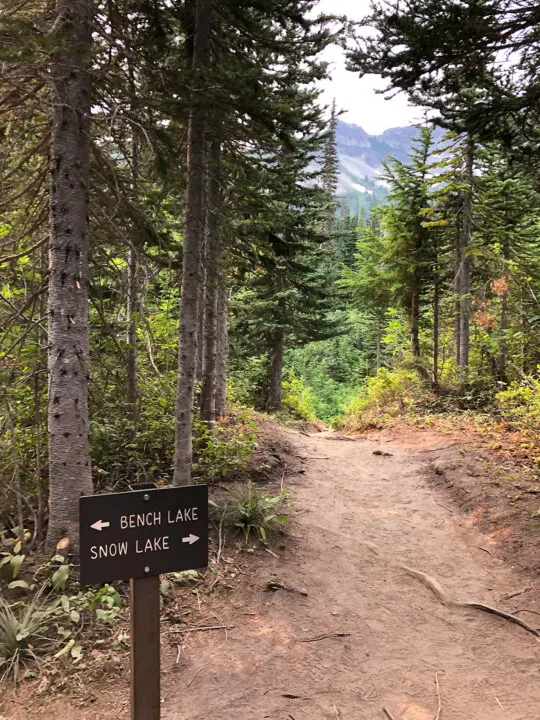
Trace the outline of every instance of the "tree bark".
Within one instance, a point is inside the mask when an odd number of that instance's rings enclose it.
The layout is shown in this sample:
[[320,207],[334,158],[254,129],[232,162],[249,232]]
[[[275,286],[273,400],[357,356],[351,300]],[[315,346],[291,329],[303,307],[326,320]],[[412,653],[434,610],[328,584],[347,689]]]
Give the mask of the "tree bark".
[[210,146],[209,169],[209,176],[207,190],[207,226],[206,249],[206,279],[204,345],[204,356],[200,407],[201,419],[211,425],[215,422],[215,400],[217,343],[218,320],[217,316],[218,306],[218,278],[221,262],[219,217],[221,200],[220,177],[221,149],[219,141],[213,141]]
[[510,275],[508,269],[508,262],[510,259],[510,249],[508,236],[506,236],[503,245],[503,255],[505,262],[505,272],[504,277],[506,288],[502,297],[500,324],[500,340],[498,362],[498,379],[507,385],[508,380],[506,371],[507,349],[508,322],[509,302],[509,291]]
[[128,262],[128,284],[126,314],[127,316],[127,330],[126,334],[127,352],[126,360],[127,370],[127,396],[128,418],[133,424],[133,429],[136,433],[136,425],[138,417],[138,381],[137,350],[138,300],[138,265],[136,251],[130,246]]
[[[508,381],[506,370],[507,342],[508,324],[508,290],[506,290],[502,297],[500,324],[500,340],[498,362],[498,380],[506,384]],[[508,286],[509,279],[509,275],[505,274],[505,280]]]
[[462,253],[460,273],[460,297],[461,303],[459,325],[460,346],[459,351],[459,364],[462,381],[466,380],[468,373],[470,338],[471,279],[471,258],[470,251],[472,232],[473,190],[474,146],[472,138],[468,135],[465,153],[465,177],[467,186],[463,196],[462,237]]
[[205,337],[206,315],[206,254],[207,250],[205,233],[204,229],[206,222],[206,212],[203,222],[203,233],[201,249],[200,266],[200,279],[198,291],[197,341],[195,374],[195,380],[200,386],[202,382],[204,371],[204,349]]
[[217,324],[215,384],[215,414],[216,418],[223,417],[226,413],[227,408],[226,395],[226,385],[228,370],[228,351],[229,347],[228,338],[228,293],[224,269],[221,266],[218,270]]
[[436,268],[436,275],[434,284],[433,305],[433,363],[432,367],[433,379],[433,386],[435,390],[439,387],[439,327],[440,305],[440,282],[438,274],[438,268]]
[[[128,418],[133,426],[133,437],[137,433],[138,409],[138,355],[137,336],[139,304],[138,287],[138,259],[133,237],[129,250],[128,261],[128,279],[126,312],[127,326],[126,335],[127,355],[126,359],[127,399]],[[136,198],[138,193],[139,159],[139,148],[137,135],[135,129],[131,127],[131,154],[132,176],[132,188]],[[131,59],[128,59],[128,71],[131,100],[131,112],[135,114],[135,100],[136,94],[135,75]],[[132,229],[133,235],[138,231],[134,225]]]
[[420,315],[419,302],[419,292],[417,279],[415,279],[411,298],[410,315],[411,346],[413,357],[417,361],[420,357],[419,330],[419,319]]
[[92,494],[92,485],[88,431],[89,335],[88,326],[88,266],[89,232],[88,207],[91,82],[88,69],[91,55],[91,28],[94,8],[92,0],[57,0],[56,36],[60,47],[55,53],[50,76],[52,92],[52,127],[49,170],[50,174],[49,216],[50,220],[49,259],[48,350],[49,393],[48,406],[50,514],[46,550],[53,552],[59,540],[65,537],[69,539],[71,552],[78,553],[78,502],[80,495]]
[[203,200],[205,168],[205,138],[206,108],[200,71],[205,69],[209,62],[209,45],[211,0],[195,0],[195,31],[193,57],[194,80],[191,95],[188,131],[186,211],[183,252],[183,271],[181,295],[178,381],[176,403],[175,453],[173,483],[178,485],[191,483],[193,402],[198,328],[198,301],[201,278],[201,247],[203,239],[204,205]]
[[271,351],[271,369],[269,395],[267,407],[270,412],[274,412],[279,410],[281,406],[282,396],[283,353],[283,332],[278,332],[275,337]]

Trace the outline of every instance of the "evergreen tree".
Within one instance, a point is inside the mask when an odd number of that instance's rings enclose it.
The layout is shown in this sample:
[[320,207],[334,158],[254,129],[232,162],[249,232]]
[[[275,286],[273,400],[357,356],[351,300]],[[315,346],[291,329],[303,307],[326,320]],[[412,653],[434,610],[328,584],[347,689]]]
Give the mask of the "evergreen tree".
[[[540,57],[537,40],[538,16],[537,3],[533,0],[511,3],[498,0],[412,0],[405,4],[373,3],[371,13],[362,23],[376,31],[362,35],[355,50],[350,53],[350,67],[363,75],[371,73],[378,74],[389,80],[388,90],[400,89],[408,93],[413,103],[436,110],[442,121],[458,132],[468,132],[482,140],[498,138],[504,140],[510,148],[519,136],[531,150],[538,141],[540,84],[538,80]],[[498,62],[502,53],[512,58],[507,64]],[[513,150],[520,152],[517,143]]]

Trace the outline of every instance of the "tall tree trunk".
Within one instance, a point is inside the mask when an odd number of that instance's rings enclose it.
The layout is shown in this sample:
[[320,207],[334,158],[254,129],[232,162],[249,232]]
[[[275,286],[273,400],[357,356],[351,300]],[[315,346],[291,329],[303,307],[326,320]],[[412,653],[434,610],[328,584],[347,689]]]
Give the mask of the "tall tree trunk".
[[473,193],[474,143],[472,137],[468,135],[465,154],[465,177],[467,186],[463,198],[462,237],[461,284],[460,343],[459,365],[462,381],[466,380],[468,372],[469,358],[470,336],[471,283],[470,279],[471,269],[471,258],[470,251],[472,232]]
[[275,336],[271,352],[271,367],[269,395],[267,407],[270,412],[277,411],[281,408],[282,394],[283,355],[283,333],[279,330]]
[[440,282],[438,274],[438,268],[436,267],[436,273],[434,285],[433,306],[433,362],[432,366],[433,378],[433,386],[435,390],[438,388],[439,382],[439,328],[440,306]]
[[223,417],[226,413],[227,408],[226,401],[226,385],[228,370],[228,351],[229,347],[228,338],[228,293],[224,269],[221,266],[218,271],[217,327],[215,383],[215,414],[216,418]]
[[206,283],[205,306],[204,355],[200,410],[202,420],[213,426],[215,420],[215,400],[217,341],[218,320],[217,316],[218,304],[218,277],[221,262],[220,251],[220,238],[219,217],[221,200],[220,177],[221,149],[219,141],[215,141],[210,144],[209,171],[209,176],[207,188],[207,226],[206,249]]
[[458,369],[460,365],[461,347],[461,305],[462,281],[461,277],[462,265],[462,255],[463,251],[462,246],[461,226],[458,224],[456,230],[455,242],[454,289],[455,300],[454,303],[454,327],[455,349],[455,358],[456,366]]
[[[500,324],[500,340],[498,360],[498,378],[502,383],[507,383],[508,381],[506,370],[507,343],[508,321],[508,290],[506,290],[502,296],[502,300]],[[509,280],[509,276],[506,272],[505,279],[508,287]]]
[[176,423],[174,472],[173,481],[176,485],[189,484],[191,480],[192,446],[193,397],[197,352],[199,286],[201,281],[201,246],[203,241],[204,225],[205,132],[206,116],[205,100],[202,79],[199,72],[207,67],[209,62],[209,47],[211,0],[195,0],[195,31],[193,57],[193,67],[194,73],[188,129],[186,212],[183,251],[183,271],[181,295],[178,381],[176,403]]
[[[127,355],[126,359],[127,399],[128,418],[133,425],[133,435],[137,433],[138,407],[138,367],[137,363],[138,357],[137,336],[139,304],[138,289],[138,259],[133,237],[132,239],[128,259],[128,281],[126,310],[127,328],[126,335]],[[135,198],[137,198],[138,192],[139,160],[139,148],[137,135],[135,129],[131,127],[131,143],[132,187]],[[128,71],[132,114],[136,114],[135,103],[136,94],[135,77],[132,61],[128,59]],[[132,231],[134,236],[137,230],[134,225]]]
[[510,245],[508,236],[506,234],[503,246],[503,255],[505,262],[505,271],[504,278],[506,287],[502,296],[501,314],[500,323],[500,340],[498,360],[498,379],[504,383],[508,382],[506,370],[508,322],[509,300],[509,287],[510,277],[508,269],[508,262],[510,259]]
[[419,328],[419,318],[420,314],[419,305],[419,292],[417,279],[414,280],[413,290],[411,298],[410,315],[411,346],[413,357],[416,362],[420,357]]
[[48,412],[50,516],[47,539],[47,551],[52,552],[61,538],[69,538],[71,552],[78,553],[78,502],[80,495],[92,494],[92,488],[88,428],[89,337],[88,324],[88,267],[89,233],[88,208],[91,84],[88,68],[91,55],[91,28],[94,8],[92,0],[57,0],[56,36],[60,46],[54,57],[50,77],[52,92],[52,127],[50,157],[50,194],[48,368],[49,376]]
[[[195,370],[195,381],[201,386],[204,370],[204,348],[205,336],[206,314],[206,259],[207,245],[205,228],[208,219],[205,209],[203,223],[203,234],[201,240],[200,271],[200,279],[198,291],[197,342]],[[195,405],[199,404],[197,399]]]
[[[34,367],[33,386],[34,441],[35,463],[36,500],[37,502],[36,515],[35,544],[40,547],[45,537],[47,502],[47,487],[44,481],[43,472],[42,428],[43,420],[41,395],[46,379],[45,372],[47,360],[44,351],[46,347],[46,332],[41,322],[37,328],[38,359]],[[47,271],[47,253],[46,248],[42,248],[40,255],[40,268],[41,278],[45,279]],[[42,292],[39,302],[39,317],[43,319],[46,315],[46,297]]]
[[138,380],[137,353],[138,297],[138,266],[137,255],[134,247],[130,247],[128,262],[128,283],[126,312],[127,318],[127,330],[126,334],[127,352],[126,360],[127,370],[127,397],[128,417],[134,426],[134,433],[138,417]]

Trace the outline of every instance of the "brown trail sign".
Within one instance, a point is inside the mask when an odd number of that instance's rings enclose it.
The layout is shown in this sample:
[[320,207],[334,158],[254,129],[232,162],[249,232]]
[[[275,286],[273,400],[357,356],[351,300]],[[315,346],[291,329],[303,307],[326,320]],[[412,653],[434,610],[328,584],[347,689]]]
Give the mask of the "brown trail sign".
[[82,584],[99,584],[113,580],[130,579],[131,602],[131,720],[160,720],[160,664],[159,619],[160,609],[159,574],[176,571],[206,567],[208,563],[208,487],[204,485],[192,485],[183,487],[147,488],[126,492],[80,497],[80,576]]

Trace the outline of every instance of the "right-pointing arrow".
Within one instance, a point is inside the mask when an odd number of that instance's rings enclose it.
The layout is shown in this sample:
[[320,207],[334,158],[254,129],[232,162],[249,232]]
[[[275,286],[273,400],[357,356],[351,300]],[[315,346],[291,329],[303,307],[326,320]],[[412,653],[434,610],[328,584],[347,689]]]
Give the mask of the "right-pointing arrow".
[[196,542],[200,539],[199,537],[193,534],[188,535],[190,536],[184,537],[182,538],[182,542],[185,543],[189,543],[190,545]]

